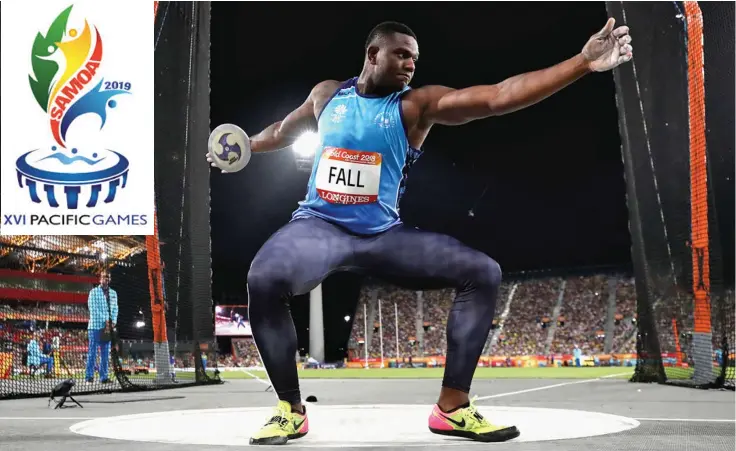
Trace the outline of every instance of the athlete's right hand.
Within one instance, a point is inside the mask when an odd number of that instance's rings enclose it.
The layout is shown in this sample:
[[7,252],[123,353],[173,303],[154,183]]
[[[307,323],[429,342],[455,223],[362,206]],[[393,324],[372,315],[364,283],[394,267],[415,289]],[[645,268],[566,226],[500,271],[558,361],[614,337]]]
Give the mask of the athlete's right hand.
[[[218,167],[214,162],[209,152],[206,152],[205,155],[208,162],[213,168],[218,168]],[[229,173],[228,171],[222,170],[221,169],[221,173]]]

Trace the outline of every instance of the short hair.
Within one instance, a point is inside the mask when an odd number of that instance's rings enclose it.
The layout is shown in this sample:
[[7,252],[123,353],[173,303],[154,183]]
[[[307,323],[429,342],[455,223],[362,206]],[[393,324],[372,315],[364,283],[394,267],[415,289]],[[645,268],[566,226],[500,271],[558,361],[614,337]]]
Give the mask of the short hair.
[[365,50],[367,50],[372,43],[378,39],[389,36],[395,33],[408,35],[416,40],[417,38],[415,34],[407,25],[393,21],[386,21],[375,26],[370,32],[365,43]]

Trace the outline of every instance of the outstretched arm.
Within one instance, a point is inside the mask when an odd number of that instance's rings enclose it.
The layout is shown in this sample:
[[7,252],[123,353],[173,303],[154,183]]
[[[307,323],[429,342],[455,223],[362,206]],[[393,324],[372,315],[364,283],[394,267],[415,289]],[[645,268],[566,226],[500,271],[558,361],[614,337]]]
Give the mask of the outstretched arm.
[[591,71],[606,71],[632,59],[631,38],[628,34],[629,29],[625,25],[614,30],[615,19],[610,18],[602,30],[591,37],[580,54],[554,66],[545,69],[514,76],[494,85],[478,86],[457,90],[441,86],[430,86],[426,88],[423,118],[429,124],[459,125],[478,119],[510,113],[522,109],[539,102],[564,88]]

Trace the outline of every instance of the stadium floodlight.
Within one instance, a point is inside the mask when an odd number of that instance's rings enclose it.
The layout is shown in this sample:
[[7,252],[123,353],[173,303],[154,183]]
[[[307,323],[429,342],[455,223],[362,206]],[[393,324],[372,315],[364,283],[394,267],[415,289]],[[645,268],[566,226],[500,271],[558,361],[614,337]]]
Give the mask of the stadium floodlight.
[[348,315],[347,314],[344,318],[345,322],[348,322],[350,320],[350,316]]
[[312,131],[308,131],[299,136],[292,146],[298,170],[303,171],[310,171],[314,160],[315,155],[320,143],[320,139],[317,133]]
[[141,328],[145,326],[145,322],[141,321],[137,321],[135,325],[137,328]]
[[304,133],[294,142],[293,147],[294,152],[301,156],[305,157],[309,157],[313,156],[319,144],[319,135],[314,132],[310,131]]

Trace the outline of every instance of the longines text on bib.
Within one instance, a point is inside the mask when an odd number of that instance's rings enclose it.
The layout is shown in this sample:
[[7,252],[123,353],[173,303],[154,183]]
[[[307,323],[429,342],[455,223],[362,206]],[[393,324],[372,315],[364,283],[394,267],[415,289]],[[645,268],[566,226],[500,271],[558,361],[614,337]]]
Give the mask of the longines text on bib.
[[382,157],[379,152],[371,152],[352,150],[334,147],[327,147],[323,150],[316,177],[316,190],[320,197],[329,203],[351,205],[372,203],[377,201],[380,183]]

